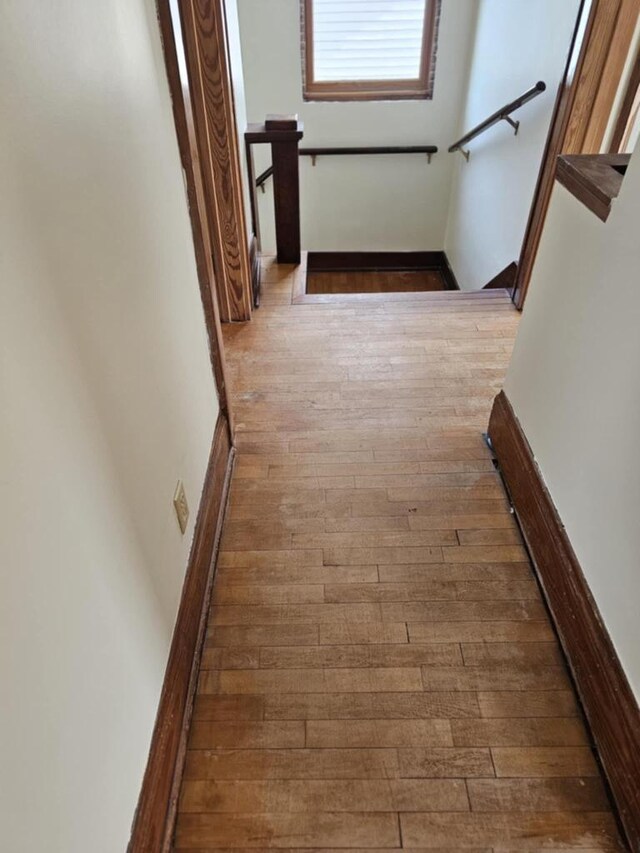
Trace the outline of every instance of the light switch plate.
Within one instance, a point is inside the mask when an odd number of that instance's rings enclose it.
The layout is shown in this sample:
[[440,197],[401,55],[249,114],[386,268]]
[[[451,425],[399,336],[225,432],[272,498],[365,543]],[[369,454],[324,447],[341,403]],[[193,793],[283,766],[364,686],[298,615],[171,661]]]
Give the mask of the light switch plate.
[[176,487],[173,500],[175,510],[179,526],[182,533],[184,534],[186,530],[189,517],[189,509],[183,483],[179,480]]

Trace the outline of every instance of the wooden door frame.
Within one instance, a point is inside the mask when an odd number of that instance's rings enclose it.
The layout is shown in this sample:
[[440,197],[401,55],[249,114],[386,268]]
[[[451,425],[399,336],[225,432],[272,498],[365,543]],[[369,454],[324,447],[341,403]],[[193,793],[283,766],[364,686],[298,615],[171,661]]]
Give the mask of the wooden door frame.
[[207,217],[219,311],[222,322],[251,320],[252,307],[251,266],[249,255],[249,242],[243,193],[235,107],[229,50],[225,0],[170,0],[174,30],[180,34],[180,49],[187,71],[187,81],[182,81],[183,90],[187,84],[192,124],[197,145]]
[[165,64],[180,155],[185,181],[198,278],[208,338],[211,364],[218,397],[220,412],[227,422],[229,441],[233,445],[234,423],[228,382],[214,267],[215,253],[211,243],[211,230],[193,113],[193,107],[188,79],[183,76],[177,50],[184,45],[178,8],[182,0],[156,0],[157,10]]
[[581,0],[564,73],[559,88],[521,250],[513,298],[514,303],[521,311],[527,294],[555,180],[557,160],[561,154],[589,153],[602,142],[605,127],[604,115],[608,116],[614,96],[611,78],[623,71],[618,56],[626,40],[627,50],[631,39],[628,20],[630,3],[635,4],[638,0]]
[[640,49],[638,49],[630,72],[625,91],[616,120],[609,143],[609,153],[616,154],[620,152],[631,116],[633,106],[640,84]]

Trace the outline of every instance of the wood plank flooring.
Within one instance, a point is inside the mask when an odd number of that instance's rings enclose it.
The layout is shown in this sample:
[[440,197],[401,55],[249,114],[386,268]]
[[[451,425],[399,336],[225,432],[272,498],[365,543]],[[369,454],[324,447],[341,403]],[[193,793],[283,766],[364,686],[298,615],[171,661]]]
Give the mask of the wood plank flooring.
[[180,801],[175,850],[197,853],[221,849],[412,850],[481,853],[576,850],[591,853],[624,849],[546,610],[483,439],[493,396],[501,386],[519,319],[503,291],[330,297],[318,304],[292,304],[293,270],[266,259],[263,304],[250,324],[224,327],[235,402],[238,455],[218,566]]
[[441,273],[436,270],[390,271],[351,271],[341,272],[307,271],[306,293],[313,294],[364,293],[445,291],[445,283]]

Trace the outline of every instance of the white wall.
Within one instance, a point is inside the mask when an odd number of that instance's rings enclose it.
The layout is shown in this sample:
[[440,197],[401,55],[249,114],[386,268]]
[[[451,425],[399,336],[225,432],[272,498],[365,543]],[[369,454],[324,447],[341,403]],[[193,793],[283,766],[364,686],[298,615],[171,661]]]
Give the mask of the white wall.
[[460,136],[540,80],[547,84],[547,91],[525,106],[513,116],[521,122],[517,137],[506,122],[501,122],[469,144],[471,155],[469,163],[456,153],[456,177],[451,199],[445,249],[461,289],[480,289],[511,262],[518,259],[558,86],[564,69],[579,4],[578,0],[481,0],[466,102],[456,136]]
[[507,393],[527,437],[636,696],[640,699],[640,644],[638,640],[638,614],[640,603],[640,466],[638,451],[640,428],[640,292],[638,288],[640,207],[640,159],[631,165],[607,223],[603,223],[559,184],[555,188],[505,387]]
[[[0,378],[0,683],[1,823],[3,849],[18,853],[112,853],[125,849],[146,759],[217,411],[178,152],[153,0],[65,0],[64,4],[5,0],[0,11]],[[180,535],[173,512],[172,497],[177,478],[183,478],[193,515],[186,537]]]
[[[315,250],[439,250],[443,247],[454,160],[446,151],[457,131],[467,72],[477,1],[473,0],[443,0],[433,101],[349,102],[345,103],[303,102],[302,95],[299,1],[295,0],[238,0],[249,121],[262,122],[267,113],[297,113],[306,126],[302,146],[395,145],[436,144],[440,149],[429,167],[422,155],[320,158],[315,169],[308,158],[301,158],[301,219],[303,248]],[[268,181],[268,193],[259,195],[263,252],[274,248],[272,182]],[[258,171],[270,164],[270,152],[255,150]]]

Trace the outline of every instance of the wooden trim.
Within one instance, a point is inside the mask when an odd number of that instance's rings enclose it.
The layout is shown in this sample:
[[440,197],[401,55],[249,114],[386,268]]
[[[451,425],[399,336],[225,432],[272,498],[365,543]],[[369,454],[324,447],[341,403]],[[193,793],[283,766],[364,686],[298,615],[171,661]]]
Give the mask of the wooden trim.
[[640,50],[638,50],[629,78],[622,103],[619,111],[613,131],[609,147],[609,153],[615,154],[620,152],[623,146],[633,107],[640,84]]
[[455,290],[459,292],[460,288],[448,258],[447,254],[443,250],[439,270],[445,281],[445,286],[447,290]]
[[[393,271],[436,270],[443,276],[446,290],[460,290],[445,252],[441,251],[409,251],[407,252],[308,252],[306,256],[306,269],[312,272],[371,271]],[[305,277],[305,288],[303,292],[306,296],[306,274]]]
[[514,261],[508,265],[483,287],[482,289],[505,289],[510,291],[514,287],[517,274],[517,263]]
[[210,234],[213,251],[221,319],[225,321],[241,321],[251,319],[251,283],[235,113],[233,93],[227,51],[227,38],[224,0],[169,0],[179,7],[196,133],[209,218]]
[[513,297],[514,304],[521,310],[526,297],[554,184],[557,158],[563,151],[576,94],[581,69],[583,65],[600,0],[581,0],[564,72],[558,91],[547,138],[518,263],[518,272]]
[[264,123],[252,123],[248,124],[247,129],[244,135],[247,143],[252,145],[257,144],[275,143],[298,141],[303,137],[304,131],[304,127],[303,122],[297,120],[297,125],[295,129],[271,129],[266,127]]
[[640,0],[621,0],[595,95],[593,100],[589,122],[585,134],[580,153],[587,154],[601,154],[606,131],[609,125],[613,108],[627,61],[640,10]]
[[489,436],[514,506],[552,617],[570,666],[602,764],[632,850],[640,849],[640,710],[561,520],[545,485],[523,431],[505,394],[501,392],[495,399],[489,426]]
[[308,252],[307,267],[309,271],[322,272],[394,270],[395,271],[424,270],[438,270],[442,267],[444,253],[440,251],[410,251],[406,252]]
[[615,95],[613,90],[614,80],[618,84],[622,69],[620,59],[626,45],[627,51],[632,34],[630,27],[634,14],[637,21],[638,0],[582,0],[565,70],[559,89],[518,264],[518,275],[513,298],[517,308],[523,308],[555,180],[557,158],[562,154],[594,153],[590,149],[599,149],[606,125]]
[[321,156],[366,155],[405,154],[423,154],[432,155],[438,153],[438,147],[434,145],[425,145],[421,146],[386,146],[350,147],[303,147],[299,149],[300,156],[310,156],[314,158]]
[[199,285],[208,337],[211,364],[217,390],[220,412],[224,415],[229,426],[229,439],[233,443],[233,415],[227,381],[226,366],[213,261],[214,255],[210,239],[210,229],[202,173],[194,124],[191,98],[187,78],[181,76],[181,69],[186,68],[186,61],[180,20],[175,0],[157,0],[157,10],[166,70],[171,97],[173,114],[182,166],[186,180],[187,198]]
[[230,444],[228,426],[224,417],[219,416],[216,426],[179,607],[173,634],[150,750],[127,853],[166,853],[170,850],[177,811],[178,794],[186,755],[186,743],[195,694],[217,553],[228,495],[235,451]]
[[435,67],[441,0],[427,0],[424,19],[420,71],[419,78],[406,80],[383,80],[318,82],[314,78],[313,23],[313,0],[301,0],[301,34],[303,77],[303,98],[308,101],[344,101],[433,99]]
[[561,153],[566,154],[590,153],[586,148],[588,131],[592,121],[605,68],[614,37],[622,0],[593,0],[594,13],[591,18],[589,32],[585,41],[581,67],[577,82],[574,102]]
[[612,203],[618,195],[622,185],[623,177],[631,155],[619,155],[601,154],[593,155],[585,154],[583,155],[563,155],[558,159],[557,180],[603,221],[606,221],[611,211]]

